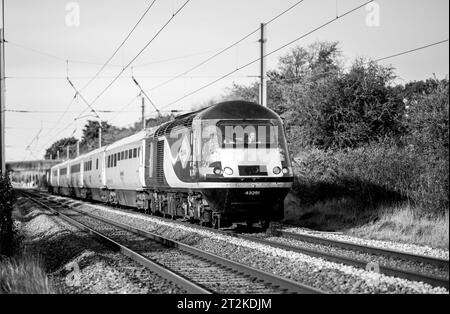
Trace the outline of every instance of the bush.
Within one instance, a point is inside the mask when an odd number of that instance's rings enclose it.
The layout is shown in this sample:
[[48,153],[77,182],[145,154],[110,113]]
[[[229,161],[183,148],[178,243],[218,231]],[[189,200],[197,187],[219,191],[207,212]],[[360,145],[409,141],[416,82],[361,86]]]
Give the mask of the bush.
[[330,199],[345,197],[350,197],[358,200],[369,208],[386,204],[407,201],[422,209],[422,213],[439,213],[448,212],[449,201],[448,196],[448,175],[448,160],[440,160],[432,163],[410,146],[400,147],[389,142],[376,143],[355,149],[328,151],[313,149],[306,151],[296,159],[294,167],[297,177],[294,186],[295,193],[302,202],[309,204]]
[[12,212],[14,200],[14,196],[12,187],[8,176],[4,176],[0,172],[0,255],[11,256],[12,252],[13,238],[13,233]]

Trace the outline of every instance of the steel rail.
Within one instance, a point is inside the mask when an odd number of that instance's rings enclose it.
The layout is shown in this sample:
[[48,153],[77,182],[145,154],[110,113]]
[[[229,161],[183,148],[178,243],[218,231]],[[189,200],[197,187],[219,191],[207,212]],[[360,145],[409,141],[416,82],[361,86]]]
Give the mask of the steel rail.
[[[113,226],[117,227],[121,229],[155,241],[169,247],[173,247],[187,253],[201,258],[222,266],[225,268],[230,268],[239,274],[243,274],[263,281],[274,287],[278,287],[283,290],[293,293],[310,294],[324,294],[325,292],[313,287],[306,285],[254,268],[219,256],[193,247],[180,242],[163,237],[154,233],[150,232],[124,224],[107,218],[94,215],[69,207],[70,210]],[[64,204],[60,204],[67,207],[70,205]]]
[[[237,237],[262,244],[270,246],[311,256],[325,259],[333,262],[346,264],[347,265],[365,269],[373,265],[369,262],[343,256],[336,254],[294,246],[273,241],[254,237],[240,234]],[[427,283],[434,287],[445,287],[448,291],[449,287],[449,280],[444,278],[439,277],[432,275],[423,274],[377,264],[379,268],[376,272],[389,276]]]
[[404,252],[376,247],[368,245],[362,245],[344,241],[323,238],[315,236],[295,233],[291,232],[284,231],[280,231],[281,235],[290,238],[302,241],[326,245],[331,245],[340,247],[346,249],[355,250],[371,254],[381,255],[419,262],[432,265],[439,267],[449,267],[449,260]]
[[86,231],[107,245],[117,250],[124,255],[127,256],[133,260],[169,281],[185,289],[189,294],[211,294],[212,292],[192,282],[164,267],[154,262],[137,252],[117,242],[105,235],[66,215],[56,210],[42,202],[34,198],[27,195],[28,193],[21,191],[22,194],[28,199],[49,210],[56,215],[79,229]]

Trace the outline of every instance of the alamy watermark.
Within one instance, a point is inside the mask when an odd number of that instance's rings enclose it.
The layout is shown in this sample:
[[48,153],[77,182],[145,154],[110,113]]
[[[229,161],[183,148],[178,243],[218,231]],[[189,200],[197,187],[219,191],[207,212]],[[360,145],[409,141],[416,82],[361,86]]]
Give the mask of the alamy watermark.
[[67,285],[72,287],[75,286],[80,286],[80,270],[79,266],[77,262],[72,262],[67,265],[66,265],[65,269],[68,271],[70,271],[68,275],[66,276],[65,281]]
[[365,6],[366,11],[368,11],[367,16],[366,14],[365,22],[368,27],[379,27],[380,25],[380,6],[379,4],[375,2],[371,2]]
[[80,7],[78,2],[68,2],[65,7],[66,14],[65,17],[65,22],[66,26],[71,27],[76,27],[80,26]]

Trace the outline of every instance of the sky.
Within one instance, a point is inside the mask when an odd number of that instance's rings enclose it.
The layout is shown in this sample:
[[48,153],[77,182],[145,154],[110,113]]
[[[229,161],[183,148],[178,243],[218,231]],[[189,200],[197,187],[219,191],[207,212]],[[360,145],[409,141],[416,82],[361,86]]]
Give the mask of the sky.
[[[83,88],[111,56],[154,0],[80,0],[76,1],[54,0],[5,0],[6,124],[5,136],[7,161],[42,159],[46,149],[56,140],[73,135],[79,138],[86,120],[96,118],[89,111],[86,102],[94,107],[101,119],[120,127],[129,125],[140,119],[139,89],[130,78],[133,74],[155,104],[165,113],[174,110],[186,111],[198,107],[212,99],[220,99],[233,83],[249,84],[258,80],[259,66],[257,62],[198,92],[188,95],[205,85],[259,57],[260,52],[258,31],[234,47],[191,72],[156,88],[160,84],[182,73],[240,39],[295,4],[299,0],[191,0],[173,17],[186,0],[157,0],[115,56],[99,75],[87,87]],[[306,46],[317,41],[337,41],[348,65],[357,57],[378,59],[449,38],[449,0],[378,0],[345,16],[266,57],[267,70],[276,68],[279,58],[295,46]],[[266,51],[271,52],[351,9],[364,4],[364,0],[305,0],[266,26]],[[432,47],[380,62],[395,67],[399,83],[430,78],[433,74],[440,78],[447,77],[449,72],[449,41]],[[127,69],[123,69],[155,35],[172,16],[169,23]],[[145,114],[150,117],[156,114],[147,101]],[[67,80],[67,75],[81,95],[74,99],[75,92]],[[10,110],[22,110],[30,112],[14,112]],[[113,84],[113,79],[123,71]]]

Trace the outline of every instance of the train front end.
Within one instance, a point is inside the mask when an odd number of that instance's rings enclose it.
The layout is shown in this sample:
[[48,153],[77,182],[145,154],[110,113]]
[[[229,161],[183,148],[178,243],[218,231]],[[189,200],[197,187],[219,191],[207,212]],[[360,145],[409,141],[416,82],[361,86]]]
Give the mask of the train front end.
[[195,119],[193,124],[195,155],[199,181],[202,187],[202,194],[212,208],[214,215],[219,215],[223,221],[240,221],[253,222],[260,221],[264,222],[283,219],[284,200],[292,185],[293,179],[293,173],[283,125],[280,117],[271,110],[254,103],[235,101],[217,105],[201,113],[199,119]]

